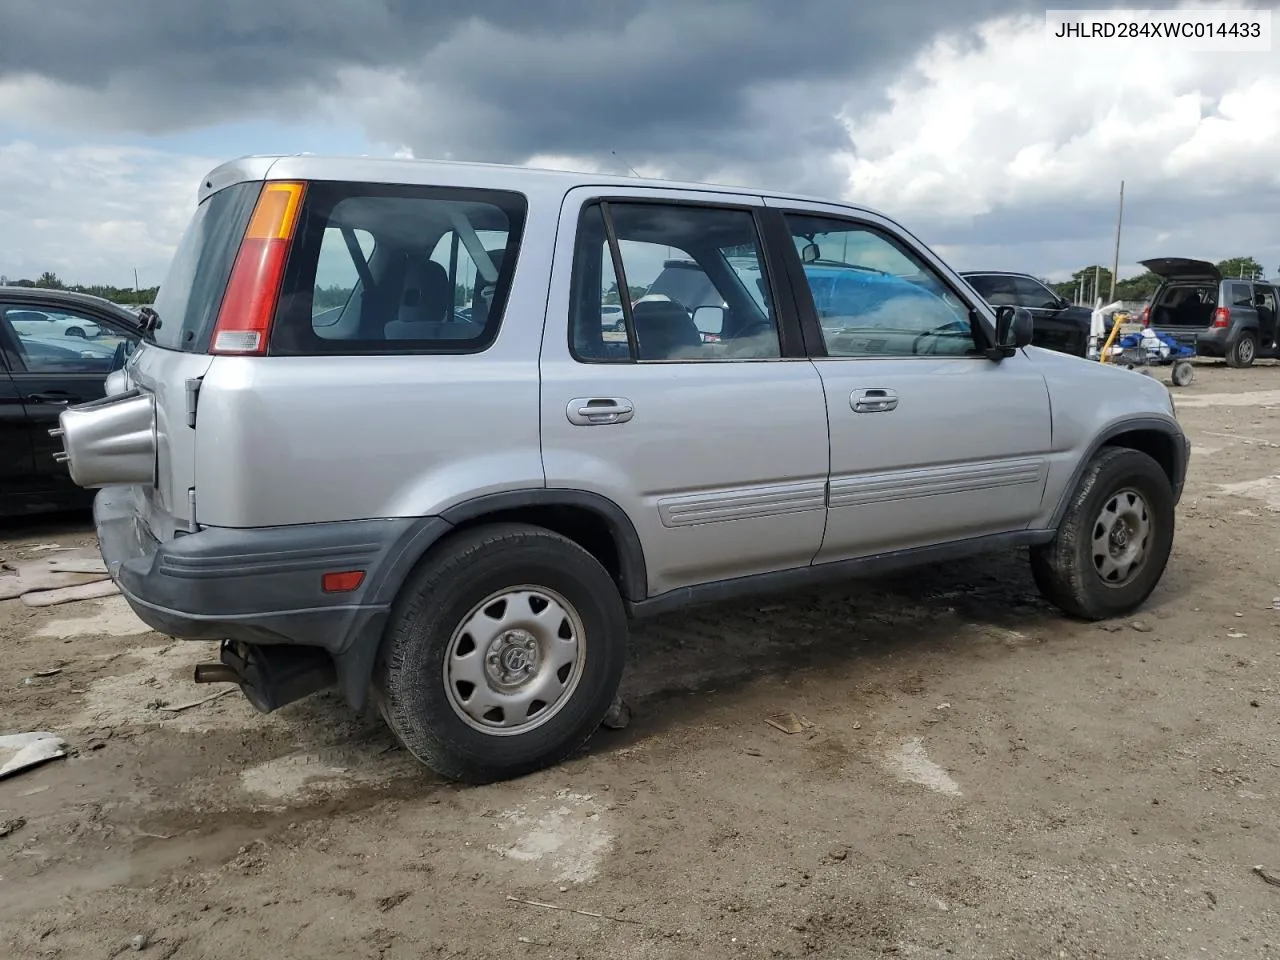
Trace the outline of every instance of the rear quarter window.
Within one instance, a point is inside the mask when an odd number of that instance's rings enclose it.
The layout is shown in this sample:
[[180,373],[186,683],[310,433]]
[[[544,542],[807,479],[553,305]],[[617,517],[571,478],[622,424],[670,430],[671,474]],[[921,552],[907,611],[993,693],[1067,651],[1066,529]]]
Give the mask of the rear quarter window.
[[478,352],[495,339],[505,309],[528,206],[523,195],[501,191],[314,181],[308,185],[295,238],[291,248],[269,348],[270,355],[319,355]]

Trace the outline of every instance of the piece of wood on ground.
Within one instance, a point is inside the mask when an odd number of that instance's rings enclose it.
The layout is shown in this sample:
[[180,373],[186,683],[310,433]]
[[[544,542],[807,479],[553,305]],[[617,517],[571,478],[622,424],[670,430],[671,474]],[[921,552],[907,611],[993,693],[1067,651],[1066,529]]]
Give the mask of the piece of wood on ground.
[[1260,865],[1256,865],[1252,868],[1252,872],[1259,876],[1266,883],[1276,886],[1280,886],[1280,871],[1271,871]]
[[14,565],[15,569],[12,574],[0,576],[0,599],[12,599],[30,592],[55,589],[106,580],[105,573],[60,571],[50,569],[38,562],[24,562]]
[[784,733],[791,735],[800,733],[816,725],[805,718],[799,716],[793,712],[788,711],[770,715],[764,718],[766,723]]
[[108,597],[119,593],[118,587],[109,579],[74,586],[23,594],[21,600],[26,605],[36,607],[51,606],[70,602]]
[[241,688],[237,685],[231,686],[212,695],[198,700],[178,705],[171,706],[167,705],[158,707],[159,710],[172,713],[182,712],[219,699],[231,693],[238,691]]

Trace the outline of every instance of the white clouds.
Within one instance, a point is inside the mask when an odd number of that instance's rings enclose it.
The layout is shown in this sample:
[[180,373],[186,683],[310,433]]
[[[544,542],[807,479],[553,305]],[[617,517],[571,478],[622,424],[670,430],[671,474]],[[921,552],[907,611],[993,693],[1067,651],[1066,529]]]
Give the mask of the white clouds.
[[[1054,273],[1100,260],[1108,263],[1118,183],[1127,181],[1126,247],[1141,256],[1194,251],[1219,259],[1238,253],[1265,256],[1268,270],[1280,261],[1280,234],[1274,229],[1280,200],[1280,59],[1273,53],[1196,53],[1163,42],[1128,48],[1120,56],[1113,45],[1049,43],[1042,16],[994,20],[982,26],[980,47],[940,37],[890,87],[887,107],[843,116],[854,147],[841,157],[848,173],[847,196],[931,227],[963,262],[984,243],[983,262]],[[1025,223],[1004,248],[993,233],[1031,215],[1041,220],[1041,238],[1028,237]]]
[[[676,38],[613,49],[598,36],[570,57],[554,43],[556,35],[462,24],[447,36],[454,45],[424,48],[417,67],[392,60],[336,61],[320,82],[250,102],[226,100],[238,121],[284,115],[296,123],[358,125],[384,155],[482,160],[486,146],[540,167],[680,176],[814,193],[839,192],[899,217],[960,267],[1003,267],[1059,276],[1086,264],[1111,261],[1117,183],[1126,179],[1126,228],[1121,264],[1152,255],[1259,256],[1270,270],[1280,257],[1280,58],[1275,54],[1196,53],[1166,41],[1120,52],[1105,44],[1048,42],[1043,15],[994,19],[978,27],[979,40],[939,37],[886,83],[830,58],[831,70],[813,70],[822,17],[791,26],[762,74],[735,73],[720,86],[688,65],[715,65],[700,47],[666,65],[656,54]],[[157,283],[190,211],[200,175],[241,148],[210,158],[91,144],[57,151],[16,142],[0,148],[0,273],[16,277],[53,269],[69,281],[130,283],[136,265],[144,283]],[[34,124],[59,124],[94,143],[104,139],[84,125],[126,122],[136,96],[112,85],[72,87],[29,75],[0,78],[0,118]],[[746,20],[731,25],[743,51],[770,47],[768,26]],[[313,150],[305,127],[275,139]],[[136,129],[160,122],[140,109]]]
[[1072,198],[1111,198],[1121,177],[1144,189],[1182,195],[1218,194],[1224,186],[1280,189],[1280,67],[1273,55],[1181,53],[1169,44],[1153,43],[1122,58],[1104,45],[1049,43],[1040,17],[994,21],[981,30],[985,46],[976,50],[942,38],[920,54],[910,74],[892,85],[888,109],[845,118],[856,151],[848,154],[849,195],[908,214],[951,217],[982,215],[998,208]]
[[218,162],[214,160],[118,146],[88,146],[49,150],[24,142],[0,145],[0,273],[10,278],[35,277],[50,269],[69,282],[131,285],[135,267],[144,286],[160,283],[172,252],[194,208],[200,178]]

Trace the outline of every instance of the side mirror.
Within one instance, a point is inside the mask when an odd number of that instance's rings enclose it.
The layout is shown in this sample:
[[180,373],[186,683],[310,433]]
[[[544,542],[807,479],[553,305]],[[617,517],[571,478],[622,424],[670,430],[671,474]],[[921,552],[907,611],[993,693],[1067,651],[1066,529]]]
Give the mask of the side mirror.
[[700,333],[719,336],[722,332],[725,313],[724,307],[706,305],[695,308],[693,315],[693,321]]
[[1024,307],[1002,306],[997,309],[996,316],[997,350],[1001,356],[1011,356],[1016,350],[1032,344],[1034,330],[1034,321],[1031,314]]

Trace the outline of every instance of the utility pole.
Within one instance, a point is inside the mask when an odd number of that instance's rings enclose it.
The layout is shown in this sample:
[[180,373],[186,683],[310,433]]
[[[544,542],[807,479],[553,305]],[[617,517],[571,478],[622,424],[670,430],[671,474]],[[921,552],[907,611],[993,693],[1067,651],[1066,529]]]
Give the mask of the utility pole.
[[134,272],[135,290],[135,304],[140,305],[141,301],[140,296],[140,289],[137,269],[134,267],[133,274]]
[[1100,297],[1100,265],[1095,265],[1095,271],[1093,289],[1093,296],[1091,302],[1092,305],[1096,305]]
[[1124,183],[1122,179],[1120,189],[1119,210],[1117,224],[1110,291],[1109,302],[1114,302],[1118,268],[1124,201]]

